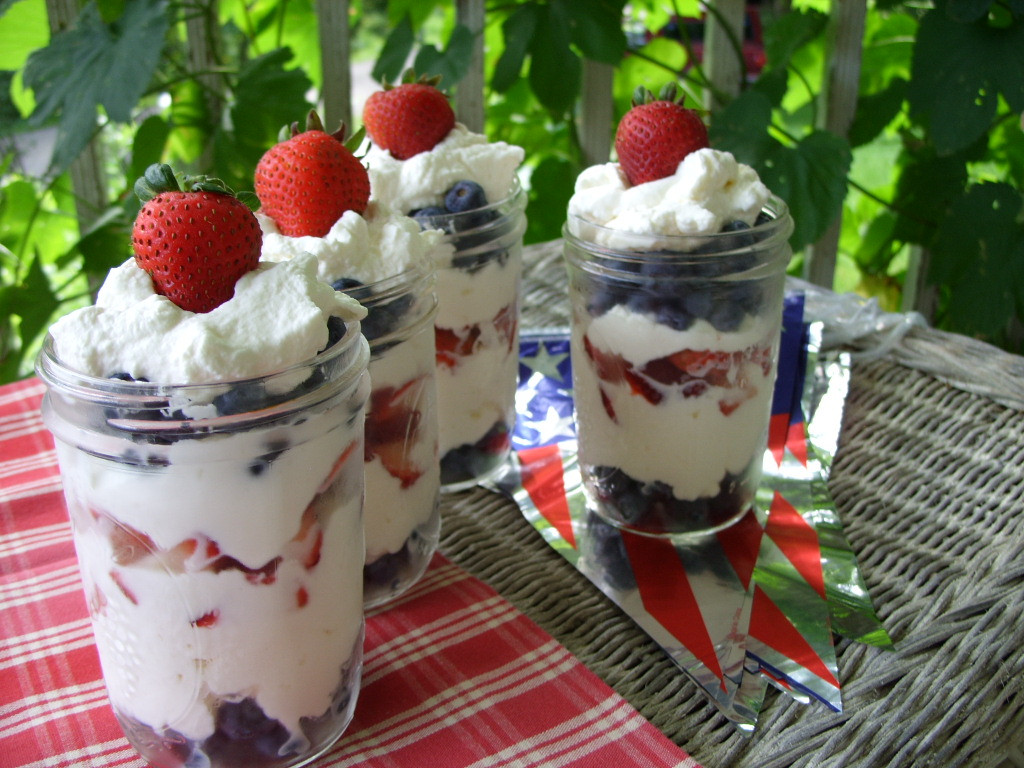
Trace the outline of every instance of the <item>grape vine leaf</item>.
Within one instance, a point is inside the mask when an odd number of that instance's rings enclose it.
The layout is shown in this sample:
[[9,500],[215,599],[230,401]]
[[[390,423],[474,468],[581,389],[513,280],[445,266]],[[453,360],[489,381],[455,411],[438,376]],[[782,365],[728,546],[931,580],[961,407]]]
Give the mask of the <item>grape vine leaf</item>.
[[932,140],[940,154],[952,153],[969,145],[988,132],[995,116],[1000,94],[1014,112],[1024,111],[1024,17],[1017,16],[1006,26],[991,25],[984,19],[964,23],[956,20],[948,11],[946,0],[938,0],[935,7],[927,12],[921,20],[912,58],[912,74],[907,93],[911,113],[927,127]]
[[54,36],[49,45],[31,54],[24,71],[25,84],[35,92],[37,104],[29,122],[40,126],[59,113],[58,136],[53,161],[56,170],[65,169],[91,139],[96,129],[97,109],[102,106],[112,121],[127,123],[131,120],[131,112],[148,86],[160,60],[169,23],[166,3],[162,0],[138,0],[126,4],[124,15],[117,24],[104,24],[94,3],[85,4],[74,26]]
[[1008,318],[1020,313],[1024,291],[1021,266],[1024,262],[1024,226],[1020,219],[1022,203],[1019,191],[1008,184],[988,182],[972,186],[967,193],[955,201],[939,226],[929,270],[929,282],[949,287],[946,321],[960,332],[996,341],[1000,339]]
[[508,16],[502,24],[504,47],[495,65],[490,86],[498,93],[506,93],[518,80],[538,22],[539,10],[535,4],[531,3],[519,7]]
[[564,3],[553,3],[549,6],[538,6],[540,14],[530,48],[529,82],[534,95],[552,114],[559,116],[567,114],[572,108],[580,91],[582,63],[569,45],[571,40],[569,15]]

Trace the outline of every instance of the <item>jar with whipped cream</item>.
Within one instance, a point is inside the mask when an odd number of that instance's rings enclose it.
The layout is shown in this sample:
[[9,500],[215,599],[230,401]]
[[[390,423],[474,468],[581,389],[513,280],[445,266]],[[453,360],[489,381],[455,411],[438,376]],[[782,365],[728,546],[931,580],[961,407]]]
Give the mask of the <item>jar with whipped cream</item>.
[[209,383],[158,383],[119,374],[103,379],[68,367],[49,336],[38,359],[37,372],[49,388],[43,403],[43,420],[53,433],[87,601],[111,705],[131,744],[153,765],[204,765],[213,768],[284,767],[306,764],[334,744],[351,721],[360,683],[363,636],[363,441],[369,350],[357,321],[330,318],[328,345],[314,357],[268,374]]
[[759,213],[751,211],[748,220],[728,220],[711,232],[659,234],[636,225],[630,230],[594,221],[571,208],[564,232],[572,319],[571,349],[580,464],[588,507],[612,525],[641,534],[672,537],[702,535],[725,528],[739,519],[752,507],[766,447],[780,333],[785,272],[791,253],[788,241],[793,224],[784,201],[770,196]]
[[439,307],[435,322],[441,479],[442,489],[449,492],[466,489],[500,470],[511,450],[511,437],[515,423],[515,398],[518,381],[518,339],[526,195],[517,181],[506,198],[460,213],[421,210],[414,215],[424,228],[443,230],[448,251],[439,250],[437,290]]
[[369,311],[361,326],[371,348],[369,368],[372,387],[366,418],[364,527],[366,547],[364,594],[366,608],[376,607],[395,599],[420,579],[437,547],[440,531],[437,392],[435,367],[434,324],[437,308],[434,267],[430,262],[416,261],[398,275],[367,283],[345,278],[334,281],[335,286],[357,300]]

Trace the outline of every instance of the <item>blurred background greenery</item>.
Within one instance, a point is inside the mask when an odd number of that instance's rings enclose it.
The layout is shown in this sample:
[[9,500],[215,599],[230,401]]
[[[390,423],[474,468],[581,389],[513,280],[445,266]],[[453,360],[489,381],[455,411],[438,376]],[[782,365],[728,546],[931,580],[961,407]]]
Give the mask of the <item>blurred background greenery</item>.
[[[676,81],[707,115],[713,143],[752,165],[795,212],[793,274],[800,274],[806,249],[842,214],[834,288],[874,297],[890,311],[920,303],[920,284],[930,292],[929,317],[935,325],[1022,352],[1024,300],[1024,0],[872,0],[867,7],[856,115],[847,136],[822,129],[819,120],[834,10],[827,0],[775,0],[749,6],[742,48],[747,74],[740,94],[713,108],[704,101],[707,83],[701,64],[701,19],[707,11],[694,0],[509,0],[488,4],[485,20],[486,134],[527,149],[523,178],[529,194],[527,243],[557,239],[575,177],[584,165],[577,126],[584,58],[614,66],[614,118],[626,111],[634,87]],[[237,190],[251,190],[254,165],[285,126],[320,104],[321,72],[316,10],[313,0],[98,0],[72,5],[73,21],[51,33],[51,19],[59,0],[0,0],[0,383],[29,375],[41,335],[54,318],[88,302],[109,268],[130,257],[129,229],[139,204],[130,191],[135,178],[153,161],[170,162],[177,170],[215,174]],[[444,75],[443,87],[456,90],[469,65],[472,34],[457,22],[453,3],[424,0],[350,0],[349,9],[355,126],[363,101],[381,80],[394,81],[406,66]],[[188,39],[205,34],[208,56],[197,61]]]

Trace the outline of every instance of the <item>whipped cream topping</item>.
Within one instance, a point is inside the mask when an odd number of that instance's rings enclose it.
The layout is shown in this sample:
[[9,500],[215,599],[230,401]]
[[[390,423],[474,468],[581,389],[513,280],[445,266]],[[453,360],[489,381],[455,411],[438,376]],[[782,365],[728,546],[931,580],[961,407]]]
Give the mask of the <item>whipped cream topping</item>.
[[458,181],[471,180],[481,185],[489,203],[495,203],[506,198],[510,194],[517,169],[524,159],[525,154],[523,148],[503,142],[489,142],[486,136],[469,131],[463,124],[457,122],[449,135],[430,151],[420,153],[403,161],[393,157],[390,152],[373,145],[367,152],[364,159],[368,167],[371,183],[371,200],[380,200],[404,212],[442,203],[444,193]]
[[[617,162],[590,166],[579,175],[568,207],[570,231],[579,238],[611,247],[637,247],[629,234],[673,236],[706,235],[719,232],[725,224],[738,219],[752,225],[771,195],[752,168],[737,161],[732,153],[706,148],[690,153],[681,161],[674,175],[630,187]],[[664,247],[665,243],[651,242],[646,247],[653,249]]]
[[282,265],[264,263],[238,280],[233,298],[208,313],[194,313],[180,308],[164,296],[155,293],[150,276],[131,259],[111,271],[100,290],[95,304],[78,310],[58,320],[50,329],[58,359],[67,367],[98,378],[123,373],[152,382],[174,384],[211,383],[267,375],[312,358],[328,344],[328,317],[335,316],[347,321],[363,319],[367,311],[359,303],[318,280],[316,258],[306,255]]
[[260,213],[255,214],[264,233],[261,260],[267,262],[289,261],[303,254],[316,256],[318,277],[329,284],[342,277],[351,277],[367,285],[400,274],[418,264],[432,265],[436,253],[442,246],[443,233],[439,230],[422,230],[416,221],[392,208],[377,202],[371,202],[364,214],[346,211],[324,237],[305,236],[293,237],[280,234],[272,218]]

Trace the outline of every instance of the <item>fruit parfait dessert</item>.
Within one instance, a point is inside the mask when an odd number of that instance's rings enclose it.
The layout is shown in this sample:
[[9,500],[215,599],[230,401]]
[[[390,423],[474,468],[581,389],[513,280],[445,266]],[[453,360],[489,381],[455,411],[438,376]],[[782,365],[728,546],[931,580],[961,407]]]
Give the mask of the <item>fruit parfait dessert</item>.
[[572,353],[579,456],[589,507],[613,525],[650,535],[694,535],[716,531],[738,520],[752,506],[766,446],[781,320],[785,270],[791,253],[786,241],[793,227],[785,203],[771,195],[754,170],[737,162],[731,154],[709,148],[706,128],[695,111],[685,108],[669,86],[658,99],[642,88],[634,96],[634,107],[622,118],[614,141],[619,162],[590,167],[578,176],[564,231],[572,311]]
[[519,297],[522,268],[522,236],[525,229],[525,196],[517,181],[517,169],[524,157],[523,149],[503,142],[491,142],[457,122],[448,100],[432,80],[416,80],[408,73],[403,83],[372,94],[364,106],[363,121],[372,144],[365,157],[371,177],[372,198],[416,218],[425,229],[440,229],[449,248],[439,252],[437,286],[439,308],[435,323],[442,488],[449,491],[467,488],[499,468],[511,449],[517,379]]
[[[270,262],[288,261],[311,253],[317,258],[317,274],[322,280],[359,301],[369,311],[361,326],[372,350],[369,366],[372,389],[366,420],[364,525],[366,544],[364,587],[366,607],[373,607],[393,599],[414,584],[424,572],[437,546],[440,529],[437,404],[433,322],[437,306],[433,252],[440,244],[441,232],[423,231],[413,219],[369,201],[369,183],[366,170],[341,143],[341,134],[326,135],[313,113],[307,129],[270,148],[256,167],[255,188],[262,205],[257,215],[263,231],[262,260]],[[327,171],[334,157],[342,157],[336,173]]]
[[134,257],[110,272],[94,305],[78,310],[53,324],[36,367],[48,387],[42,416],[53,433],[92,623],[112,707],[131,744],[155,767],[274,768],[304,764],[333,745],[349,724],[359,688],[363,632],[362,450],[369,350],[358,323],[366,310],[318,280],[312,256],[277,265],[259,263],[261,233],[254,215],[241,201],[209,181],[187,180],[181,187],[168,166],[152,166],[138,189],[146,199],[133,228]]

